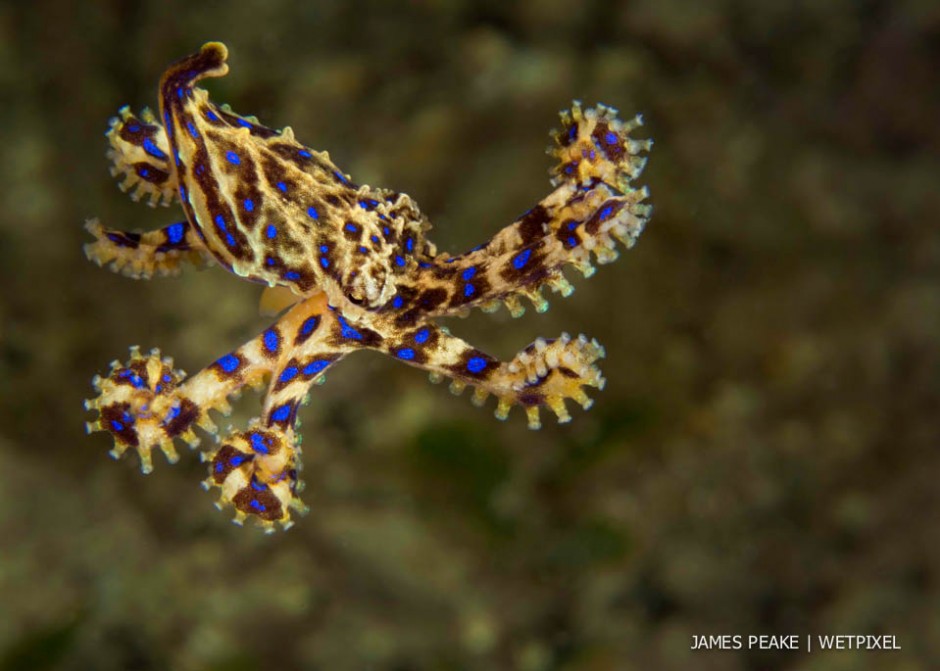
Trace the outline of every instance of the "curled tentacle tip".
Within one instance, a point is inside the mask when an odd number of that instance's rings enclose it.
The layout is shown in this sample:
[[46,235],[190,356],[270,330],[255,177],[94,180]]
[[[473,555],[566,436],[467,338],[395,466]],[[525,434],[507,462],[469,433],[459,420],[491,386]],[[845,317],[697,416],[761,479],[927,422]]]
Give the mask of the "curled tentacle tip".
[[203,44],[200,50],[205,53],[211,53],[213,54],[222,60],[226,60],[228,56],[228,50],[225,44],[219,41],[210,41]]
[[539,406],[546,406],[553,412],[561,424],[570,421],[571,417],[564,403],[565,399],[572,399],[585,409],[590,407],[591,402],[581,387],[588,386],[599,387],[603,385],[603,378],[594,362],[603,355],[603,348],[594,340],[582,335],[575,338],[564,332],[559,338],[552,340],[539,338],[518,354],[505,368],[509,381],[514,393],[500,398],[496,416],[504,419],[513,403],[525,406],[529,428],[541,427],[538,411]]
[[138,453],[144,474],[152,470],[151,451],[156,448],[162,451],[170,463],[178,461],[178,455],[172,443],[175,425],[172,420],[179,414],[176,394],[176,390],[183,377],[162,359],[157,349],[145,357],[141,354],[138,346],[130,349],[131,356],[127,363],[113,362],[107,376],[96,376],[92,383],[99,395],[84,402],[86,410],[97,411],[98,418],[85,424],[88,432],[101,431],[109,433],[115,442],[111,455],[117,459],[130,449]]
[[650,150],[652,143],[647,140],[635,140],[629,137],[631,131],[642,125],[642,119],[639,115],[625,122],[619,119],[614,108],[601,105],[583,110],[580,101],[574,101],[571,110],[561,112],[562,130],[552,132],[553,143],[548,150],[558,161],[551,171],[553,184],[573,183],[579,186],[590,184],[594,180],[599,180],[620,191],[627,192],[630,188],[630,182],[638,176],[645,162],[645,157],[639,154]]
[[209,464],[209,476],[204,482],[207,487],[218,487],[220,491],[217,507],[234,506],[239,523],[250,517],[256,520],[266,529],[273,528],[275,521],[283,526],[290,524],[290,510],[299,510],[305,508],[297,495],[300,489],[298,477],[299,465],[293,432],[274,428],[264,428],[254,422],[248,431],[232,433],[223,440],[221,446],[207,457]]

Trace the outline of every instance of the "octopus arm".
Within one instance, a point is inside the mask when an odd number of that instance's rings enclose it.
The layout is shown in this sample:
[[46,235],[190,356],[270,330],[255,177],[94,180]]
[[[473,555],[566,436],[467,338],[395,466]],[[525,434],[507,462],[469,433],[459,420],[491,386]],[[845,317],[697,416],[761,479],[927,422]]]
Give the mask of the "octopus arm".
[[587,410],[592,403],[582,387],[602,388],[605,382],[595,362],[604,355],[604,350],[597,342],[582,335],[573,339],[566,333],[555,339],[539,338],[506,363],[500,361],[431,323],[420,323],[394,337],[385,338],[373,347],[409,365],[430,371],[433,383],[450,377],[450,390],[459,395],[468,386],[473,388],[472,402],[481,406],[491,394],[497,398],[496,417],[505,420],[512,406],[520,406],[526,410],[529,428],[540,429],[539,408],[549,408],[562,423],[571,419],[565,404],[566,400],[573,400]]
[[163,275],[177,275],[185,263],[200,267],[211,265],[214,261],[204,246],[199,232],[186,221],[176,222],[158,230],[147,232],[131,232],[105,228],[96,218],[86,223],[86,229],[96,240],[85,245],[84,250],[87,258],[100,266],[109,265],[112,270],[136,279],[149,279],[156,274]]
[[286,528],[291,524],[290,511],[306,510],[298,495],[301,490],[297,412],[313,384],[323,383],[325,370],[362,345],[363,332],[354,330],[337,312],[328,309],[322,292],[295,306],[263,333],[189,378],[183,371],[173,369],[173,362],[154,349],[146,357],[133,347],[128,363],[113,362],[109,375],[93,380],[99,396],[86,402],[86,408],[98,411],[98,418],[87,425],[88,432],[105,431],[114,439],[113,457],[118,458],[128,451],[138,452],[144,474],[152,471],[152,451],[159,448],[173,464],[178,458],[173,442],[179,437],[194,448],[200,441],[194,430],[195,426],[214,436],[219,431],[209,412],[231,413],[230,398],[237,397],[244,387],[267,388],[262,416],[251,421],[246,431],[232,431],[201,455],[209,464],[209,474],[203,486],[220,488],[219,505],[233,505],[238,524],[251,516],[269,531],[276,521]]
[[165,206],[179,201],[177,176],[170,158],[171,148],[165,129],[150,110],[145,108],[140,115],[134,115],[126,105],[119,110],[119,115],[111,119],[106,135],[109,145],[107,155],[111,161],[111,175],[119,179],[119,188],[128,192],[135,201],[146,197],[151,207],[160,204]]
[[423,294],[429,290],[443,289],[448,296],[426,313],[432,317],[465,313],[470,306],[493,310],[504,304],[515,317],[525,312],[521,298],[529,299],[540,313],[549,305],[541,292],[546,286],[565,297],[574,290],[562,272],[569,265],[589,277],[594,271],[593,262],[608,263],[618,259],[617,241],[630,248],[642,231],[651,213],[651,207],[644,202],[648,195],[646,188],[634,188],[633,183],[645,164],[645,157],[638,155],[650,148],[649,141],[630,140],[629,132],[640,124],[639,117],[628,124],[618,120],[613,110],[603,106],[583,112],[577,103],[573,109],[561,114],[565,129],[554,134],[555,146],[550,150],[560,162],[552,171],[555,190],[535,206],[488,241],[467,253],[456,257],[441,254],[419,274],[414,293]]

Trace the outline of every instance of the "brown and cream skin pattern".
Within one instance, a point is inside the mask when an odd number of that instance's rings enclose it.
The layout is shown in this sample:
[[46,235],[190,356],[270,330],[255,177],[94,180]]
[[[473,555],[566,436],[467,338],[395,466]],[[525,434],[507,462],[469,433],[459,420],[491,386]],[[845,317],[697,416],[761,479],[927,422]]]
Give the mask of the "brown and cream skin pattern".
[[505,418],[512,406],[522,406],[532,429],[540,426],[539,408],[549,408],[561,422],[570,420],[566,400],[590,407],[584,387],[602,388],[604,380],[595,364],[604,348],[586,336],[538,339],[507,362],[499,361],[435,325],[436,317],[467,314],[474,306],[489,312],[504,304],[514,317],[524,313],[524,301],[531,301],[539,312],[547,310],[544,287],[567,297],[573,289],[562,272],[569,265],[589,276],[595,266],[617,258],[617,241],[632,247],[650,215],[646,189],[633,187],[651,143],[629,137],[641,119],[621,122],[610,107],[582,109],[579,103],[562,115],[562,129],[553,135],[552,193],[485,243],[458,257],[438,252],[427,236],[431,224],[407,195],[353,183],[326,155],[299,144],[290,128],[277,131],[211,102],[197,80],[227,74],[227,50],[221,43],[211,43],[168,68],[160,83],[160,119],[146,109],[138,116],[123,107],[107,131],[112,171],[123,189],[153,205],[181,205],[185,218],[156,231],[141,233],[107,229],[95,220],[86,226],[95,239],[85,249],[90,260],[136,278],[177,273],[184,265],[220,265],[241,277],[267,286],[262,302],[282,315],[265,331],[189,378],[156,349],[145,355],[133,347],[128,363],[113,362],[109,374],[93,379],[98,395],[85,404],[98,415],[87,429],[111,433],[116,458],[130,449],[138,453],[144,473],[152,469],[151,451],[159,448],[173,463],[177,438],[197,447],[197,429],[219,436],[209,411],[229,412],[228,400],[246,387],[265,390],[262,413],[243,430],[232,431],[202,455],[210,464],[205,486],[220,488],[220,503],[235,506],[237,523],[253,516],[267,529],[291,524],[291,510],[301,510],[299,411],[312,385],[323,382],[326,371],[350,352],[373,349],[429,372],[433,382],[449,378],[453,393],[470,386],[477,405],[495,395],[497,418]]

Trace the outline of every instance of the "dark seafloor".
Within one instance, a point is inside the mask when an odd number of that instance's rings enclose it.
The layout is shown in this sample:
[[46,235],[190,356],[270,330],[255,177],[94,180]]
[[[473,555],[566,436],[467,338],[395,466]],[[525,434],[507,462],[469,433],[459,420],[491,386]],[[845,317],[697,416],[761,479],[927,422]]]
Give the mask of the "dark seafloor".
[[[626,671],[635,669],[915,671],[940,668],[940,83],[940,5],[926,0],[798,2],[564,1],[256,2],[6,2],[0,11],[0,670],[419,670]],[[107,437],[83,433],[91,377],[133,345],[158,346],[191,373],[253,336],[269,321],[257,315],[258,289],[218,269],[143,283],[95,267],[82,256],[85,218],[124,228],[163,226],[178,213],[131,203],[109,178],[103,133],[119,105],[153,105],[162,68],[212,38],[229,44],[231,75],[207,84],[214,98],[325,150],[358,181],[407,191],[431,217],[440,247],[457,252],[486,238],[548,193],[546,134],[573,97],[645,114],[654,149],[645,176],[656,211],[638,246],[542,315],[475,314],[452,328],[497,355],[510,356],[538,335],[585,332],[605,343],[607,388],[569,425],[529,432],[518,409],[506,423],[426,382],[424,374],[376,355],[357,355],[341,365],[302,411],[307,514],[292,530],[269,537],[233,526],[199,485],[206,469],[193,454],[144,478],[135,458],[112,462]],[[898,652],[692,652],[692,636],[720,634],[893,634]],[[257,414],[258,397],[249,393],[236,409],[235,425]]]

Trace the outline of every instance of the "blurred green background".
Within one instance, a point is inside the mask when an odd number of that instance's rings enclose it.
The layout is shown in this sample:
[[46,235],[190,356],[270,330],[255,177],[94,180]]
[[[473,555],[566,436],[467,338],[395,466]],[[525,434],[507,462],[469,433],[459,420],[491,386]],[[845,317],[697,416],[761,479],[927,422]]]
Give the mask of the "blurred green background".
[[[940,6],[928,0],[759,2],[497,0],[160,2],[38,0],[0,3],[0,544],[0,670],[38,669],[619,671],[637,669],[776,670],[932,669],[940,665],[940,283]],[[411,193],[435,223],[434,241],[454,253],[483,240],[547,194],[547,133],[573,97],[644,114],[655,146],[645,175],[655,214],[638,245],[543,315],[474,314],[450,327],[493,354],[509,357],[539,335],[586,332],[607,345],[606,388],[571,424],[529,433],[518,409],[506,423],[429,383],[421,372],[366,353],[342,363],[302,412],[309,515],[288,532],[270,536],[233,526],[199,487],[205,468],[193,454],[144,478],[135,459],[111,462],[107,437],[83,433],[91,377],[134,345],[158,346],[191,373],[258,333],[268,322],[257,314],[258,289],[217,269],[143,283],[96,268],[81,253],[86,217],[120,228],[152,228],[174,221],[179,213],[131,203],[109,178],[103,133],[119,105],[153,105],[162,68],[209,40],[223,40],[231,50],[229,77],[207,83],[213,97],[324,150],[357,181]],[[722,634],[895,634],[902,652],[691,652],[692,635]],[[231,420],[237,426],[258,413],[258,396],[248,394]]]

